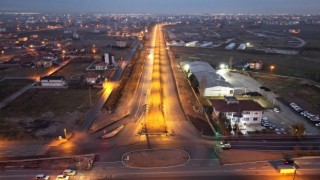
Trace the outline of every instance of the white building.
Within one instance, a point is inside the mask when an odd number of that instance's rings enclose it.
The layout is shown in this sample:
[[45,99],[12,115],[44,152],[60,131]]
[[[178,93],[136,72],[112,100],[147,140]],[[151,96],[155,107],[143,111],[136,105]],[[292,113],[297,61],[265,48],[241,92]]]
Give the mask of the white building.
[[118,47],[123,48],[127,46],[127,45],[126,41],[122,40],[117,40],[116,43],[116,47]]
[[197,45],[198,43],[198,41],[193,41],[186,43],[185,46],[188,47],[193,47]]
[[40,82],[41,86],[48,87],[62,87],[67,85],[66,81],[65,80],[64,76],[44,76],[40,78]]
[[215,117],[219,117],[220,114],[224,115],[228,120],[230,120],[232,126],[236,124],[240,127],[245,127],[246,125],[253,124],[260,124],[261,122],[262,116],[264,109],[260,104],[252,100],[238,100],[234,97],[226,97],[222,100],[211,100],[212,108],[213,106],[213,111],[212,116]]
[[224,48],[227,50],[231,50],[235,48],[236,44],[234,43],[230,43],[229,45]]
[[[192,80],[192,75],[195,77],[198,83],[198,88],[200,88],[204,86],[204,94],[202,94],[206,97],[219,96],[233,96],[234,94],[234,89],[232,85],[225,81],[223,77],[216,73],[216,71],[209,63],[201,61],[186,61],[181,63],[181,66],[185,72],[186,72],[189,79]],[[200,84],[203,83],[205,84]]]

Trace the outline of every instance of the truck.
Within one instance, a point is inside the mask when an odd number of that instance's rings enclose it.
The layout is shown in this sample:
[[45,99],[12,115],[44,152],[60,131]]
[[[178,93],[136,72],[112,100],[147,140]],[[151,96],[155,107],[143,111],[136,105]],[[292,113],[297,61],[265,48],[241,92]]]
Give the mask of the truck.
[[278,168],[280,174],[293,174],[297,171],[296,170],[295,166],[291,165],[279,165]]

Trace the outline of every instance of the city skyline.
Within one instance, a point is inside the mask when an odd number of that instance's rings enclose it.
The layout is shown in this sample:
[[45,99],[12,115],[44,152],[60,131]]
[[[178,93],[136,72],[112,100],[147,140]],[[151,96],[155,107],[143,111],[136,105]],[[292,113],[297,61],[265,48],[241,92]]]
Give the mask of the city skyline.
[[297,0],[283,0],[279,1],[273,0],[268,1],[262,0],[247,0],[243,1],[231,0],[220,1],[214,0],[203,0],[199,1],[193,0],[153,0],[149,1],[143,0],[138,0],[134,1],[126,0],[111,1],[103,0],[96,0],[94,4],[93,2],[88,0],[70,0],[66,1],[60,0],[51,1],[45,0],[27,0],[17,1],[3,0],[0,10],[1,12],[10,11],[20,11],[43,12],[86,12],[109,13],[140,13],[163,14],[205,14],[207,13],[218,14],[222,13],[227,14],[315,14],[319,13],[320,5],[319,0],[311,0],[307,1]]

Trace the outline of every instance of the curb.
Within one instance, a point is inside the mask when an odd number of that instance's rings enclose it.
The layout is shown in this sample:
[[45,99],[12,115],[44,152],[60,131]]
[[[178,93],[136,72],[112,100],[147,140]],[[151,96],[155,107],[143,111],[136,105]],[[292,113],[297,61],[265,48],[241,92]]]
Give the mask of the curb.
[[[121,161],[124,166],[128,168],[137,169],[155,169],[172,168],[182,166],[183,166],[189,163],[190,159],[190,154],[184,150],[182,149],[142,149],[140,150],[130,151],[122,155]],[[177,165],[161,167],[138,167],[130,166],[125,163],[124,162],[124,156],[127,154],[135,152],[146,151],[154,151],[156,150],[177,150],[185,152],[188,156],[188,157],[187,161],[181,164]]]

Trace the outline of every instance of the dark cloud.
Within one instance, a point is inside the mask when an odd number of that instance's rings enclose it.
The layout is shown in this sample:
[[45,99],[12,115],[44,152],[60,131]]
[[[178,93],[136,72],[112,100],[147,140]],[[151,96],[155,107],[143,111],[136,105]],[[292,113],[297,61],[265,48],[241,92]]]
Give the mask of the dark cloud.
[[155,13],[168,14],[205,13],[262,13],[266,14],[281,13],[320,13],[320,0],[1,0],[1,5],[0,10],[3,11],[8,10],[54,12],[94,12],[117,13]]

